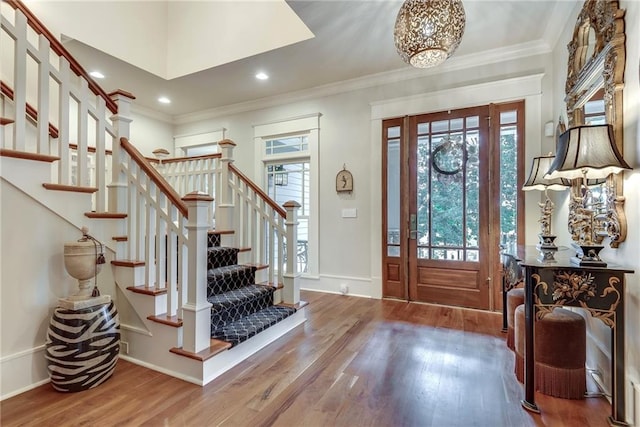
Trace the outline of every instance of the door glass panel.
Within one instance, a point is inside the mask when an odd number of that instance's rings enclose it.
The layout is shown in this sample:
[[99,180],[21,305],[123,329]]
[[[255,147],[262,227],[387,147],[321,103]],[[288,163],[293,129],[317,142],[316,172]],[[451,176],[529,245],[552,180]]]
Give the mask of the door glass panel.
[[480,165],[479,152],[480,148],[479,143],[480,138],[479,129],[467,129],[466,138],[466,156],[465,199],[465,214],[466,228],[466,254],[465,259],[469,261],[478,261],[479,236],[480,222],[480,208],[479,199],[480,195],[479,188],[479,169]]
[[[429,249],[420,247],[424,245],[428,246],[429,242],[430,216],[430,190],[428,178],[431,172],[429,140],[428,136],[418,136],[417,145],[417,197],[418,201],[417,208],[417,224],[418,258],[429,258]],[[424,123],[422,129],[428,134],[428,123]],[[417,129],[421,129],[421,124],[419,124]]]
[[400,146],[400,127],[396,126],[388,128],[387,133],[387,228],[386,232],[387,240],[387,256],[400,256],[400,193],[400,169],[401,165]]
[[517,241],[517,226],[518,188],[517,184],[518,170],[517,118],[517,110],[500,113],[500,221],[501,243],[504,245],[515,245]]
[[479,117],[471,117],[437,121],[430,124],[422,123],[418,125],[417,152],[417,193],[418,236],[417,257],[423,259],[466,261],[478,261],[478,256],[480,219],[479,218],[479,129],[469,127],[479,123]]

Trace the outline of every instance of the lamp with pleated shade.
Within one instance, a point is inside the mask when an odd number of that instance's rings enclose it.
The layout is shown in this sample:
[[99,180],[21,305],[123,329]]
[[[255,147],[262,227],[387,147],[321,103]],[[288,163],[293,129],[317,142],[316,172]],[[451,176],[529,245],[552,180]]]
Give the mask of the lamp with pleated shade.
[[545,177],[549,179],[562,178],[570,179],[581,178],[583,190],[580,203],[572,214],[574,219],[572,226],[577,229],[577,243],[580,248],[577,258],[571,259],[573,263],[582,266],[606,266],[607,264],[599,257],[599,253],[603,246],[596,243],[595,234],[596,230],[595,225],[597,213],[590,196],[589,180],[606,178],[611,174],[616,174],[631,167],[626,163],[616,145],[612,125],[599,125],[579,126],[571,128],[559,136],[558,152]]
[[555,158],[553,155],[534,157],[529,175],[522,189],[525,191],[535,190],[544,191],[545,197],[545,203],[539,203],[541,211],[541,217],[539,221],[541,225],[541,232],[539,235],[539,244],[536,246],[541,250],[556,250],[557,246],[554,243],[556,236],[551,233],[551,221],[554,205],[548,196],[548,190],[553,190],[557,191],[564,190],[570,185],[568,181],[561,178],[548,179],[544,177]]

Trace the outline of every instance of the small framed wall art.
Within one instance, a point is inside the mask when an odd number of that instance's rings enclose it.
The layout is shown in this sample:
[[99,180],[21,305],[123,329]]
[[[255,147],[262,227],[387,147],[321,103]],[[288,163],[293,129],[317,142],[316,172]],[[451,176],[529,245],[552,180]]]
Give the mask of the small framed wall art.
[[353,192],[353,177],[350,171],[346,170],[346,165],[347,164],[343,165],[343,170],[339,171],[336,177],[336,190],[338,193],[343,192]]

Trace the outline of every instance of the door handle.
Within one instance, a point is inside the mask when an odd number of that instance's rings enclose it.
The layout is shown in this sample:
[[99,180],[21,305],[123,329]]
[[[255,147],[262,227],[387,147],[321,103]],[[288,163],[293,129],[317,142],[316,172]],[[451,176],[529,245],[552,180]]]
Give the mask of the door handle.
[[410,216],[409,233],[409,237],[412,241],[417,239],[417,216],[416,214],[411,214]]

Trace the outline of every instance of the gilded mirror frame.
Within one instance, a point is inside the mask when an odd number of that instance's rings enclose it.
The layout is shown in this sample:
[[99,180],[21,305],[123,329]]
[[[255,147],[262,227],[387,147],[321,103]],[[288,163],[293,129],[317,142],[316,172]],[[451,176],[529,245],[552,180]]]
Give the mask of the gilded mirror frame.
[[[623,154],[623,100],[624,72],[626,59],[625,50],[625,25],[624,20],[625,10],[619,8],[619,2],[607,0],[586,0],[578,17],[572,39],[568,46],[569,54],[565,98],[569,128],[584,124],[584,112],[582,107],[599,89],[604,88],[605,115],[607,123],[612,125],[617,147]],[[606,187],[607,191],[606,218],[602,227],[610,239],[610,246],[615,248],[626,239],[627,223],[624,208],[623,179],[622,174],[616,175],[612,174],[607,179]],[[578,180],[572,184],[572,195],[580,195],[581,188]],[[575,212],[570,204],[569,211],[569,225]]]

